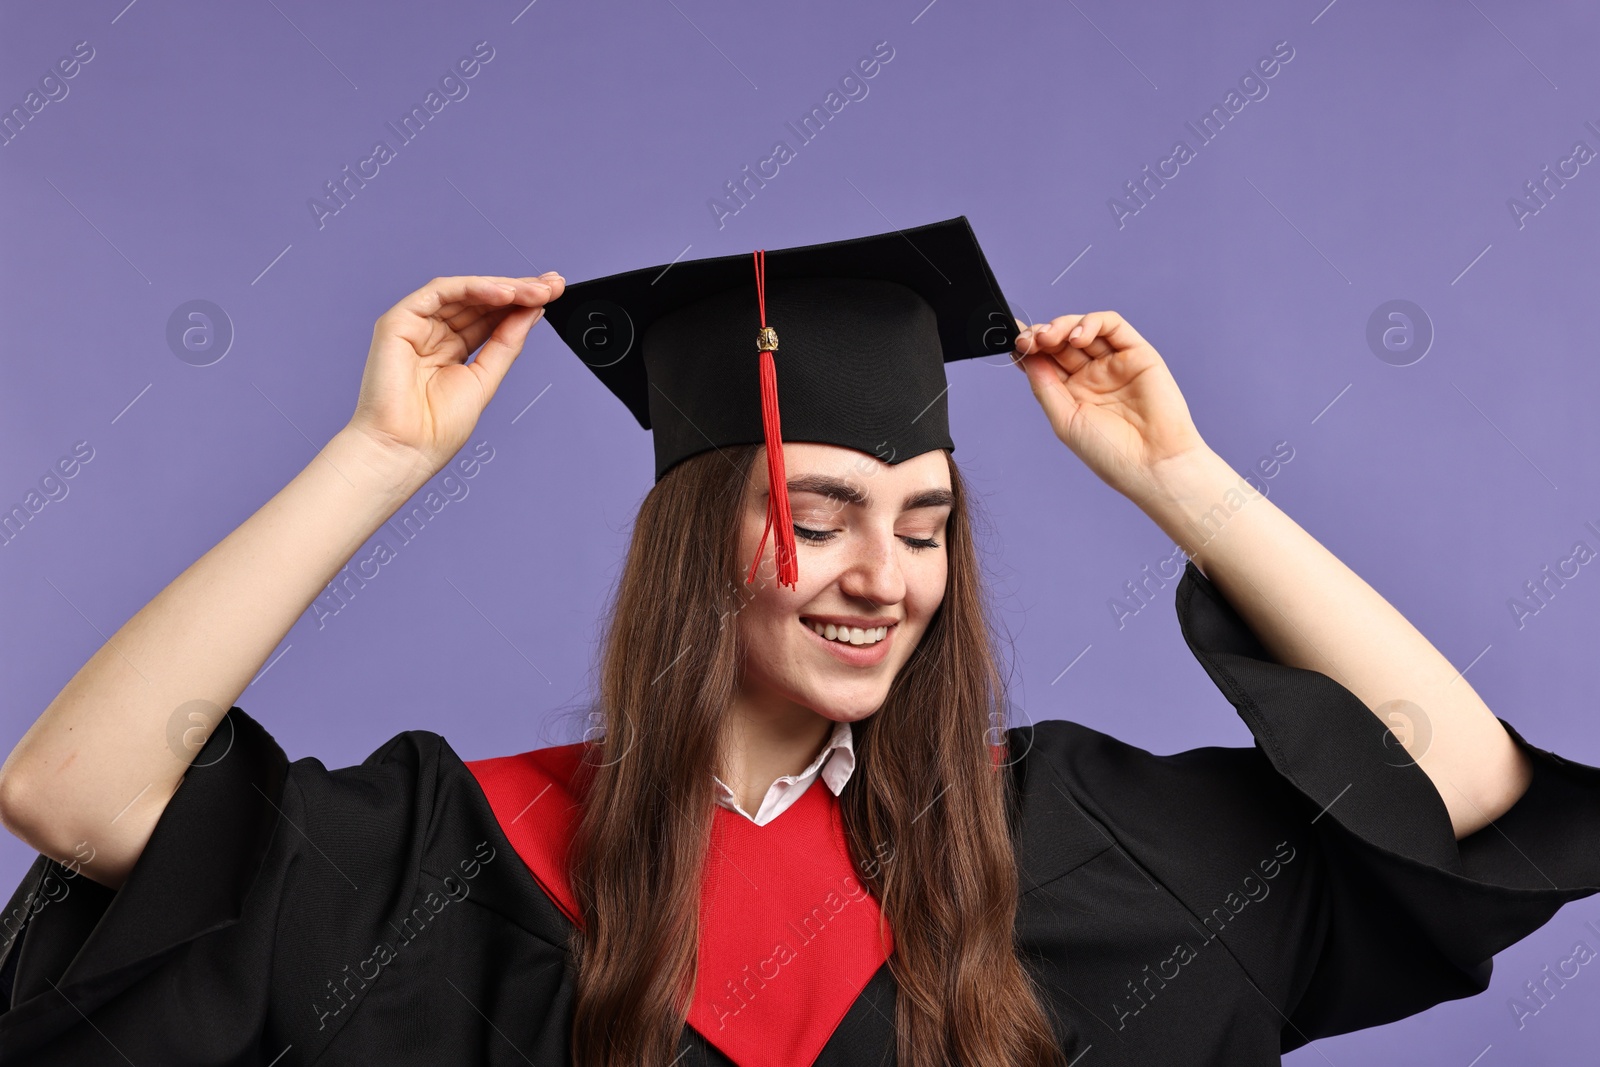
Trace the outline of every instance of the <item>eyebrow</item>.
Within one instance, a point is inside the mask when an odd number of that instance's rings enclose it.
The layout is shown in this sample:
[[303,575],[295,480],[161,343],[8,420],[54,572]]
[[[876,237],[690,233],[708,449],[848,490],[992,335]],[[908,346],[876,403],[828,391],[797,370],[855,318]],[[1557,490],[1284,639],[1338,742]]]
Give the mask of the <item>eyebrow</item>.
[[[825,475],[812,475],[791,479],[786,483],[790,493],[816,493],[848,504],[870,506],[870,497],[862,488],[851,482]],[[951,490],[940,488],[931,488],[910,492],[902,502],[902,510],[945,506],[954,507],[954,496]]]

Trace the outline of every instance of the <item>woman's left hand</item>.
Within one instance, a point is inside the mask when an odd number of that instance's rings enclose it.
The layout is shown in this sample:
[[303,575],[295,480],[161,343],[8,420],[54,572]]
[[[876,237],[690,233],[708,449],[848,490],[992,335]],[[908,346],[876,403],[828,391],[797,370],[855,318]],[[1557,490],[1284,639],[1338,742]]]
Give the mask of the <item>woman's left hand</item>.
[[1079,315],[1064,315],[1030,327],[1017,320],[1022,332],[1016,344],[1017,361],[1059,439],[1109,485],[1136,501],[1152,493],[1160,466],[1168,460],[1208,450],[1192,421],[1186,404],[1163,359],[1145,339],[1115,311],[1102,311]]

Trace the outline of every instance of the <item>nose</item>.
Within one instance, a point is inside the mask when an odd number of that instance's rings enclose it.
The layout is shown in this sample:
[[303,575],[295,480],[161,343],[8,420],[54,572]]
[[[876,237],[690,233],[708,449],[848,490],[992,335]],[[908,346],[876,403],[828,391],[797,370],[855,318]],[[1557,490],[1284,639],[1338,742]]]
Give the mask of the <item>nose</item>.
[[890,530],[854,538],[851,561],[839,578],[840,589],[848,596],[870,601],[877,606],[897,603],[905,598],[906,590],[905,578],[896,548],[898,541]]

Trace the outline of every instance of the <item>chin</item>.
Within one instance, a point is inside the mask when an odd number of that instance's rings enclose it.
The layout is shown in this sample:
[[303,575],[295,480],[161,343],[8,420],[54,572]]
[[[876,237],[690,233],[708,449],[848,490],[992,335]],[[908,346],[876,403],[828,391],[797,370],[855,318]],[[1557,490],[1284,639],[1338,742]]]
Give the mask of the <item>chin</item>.
[[845,694],[813,694],[798,698],[798,701],[826,718],[836,721],[858,721],[876,712],[882,705],[887,696],[887,690],[880,692]]

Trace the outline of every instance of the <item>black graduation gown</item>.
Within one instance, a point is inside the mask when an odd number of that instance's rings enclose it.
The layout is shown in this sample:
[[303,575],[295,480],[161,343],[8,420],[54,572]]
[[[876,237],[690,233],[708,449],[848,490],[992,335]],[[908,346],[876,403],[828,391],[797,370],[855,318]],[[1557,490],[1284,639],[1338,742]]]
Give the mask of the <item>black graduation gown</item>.
[[[1493,826],[1456,842],[1442,800],[1422,770],[1402,760],[1378,717],[1326,675],[1275,664],[1211,583],[1190,564],[1177,590],[1177,610],[1188,646],[1252,731],[1256,744],[1155,755],[1068,720],[1013,729],[1007,742],[1021,789],[1019,946],[1047,992],[1064,1048],[1077,1067],[1158,1063],[1257,1067],[1317,1037],[1385,1023],[1486,989],[1494,954],[1543,925],[1564,903],[1600,891],[1600,770],[1531,746],[1506,725],[1535,768],[1531,789]],[[197,758],[125,884],[114,893],[40,855],[6,906],[0,989],[0,1061],[8,1065],[185,1064],[565,1064],[573,988],[565,941],[572,927],[518,859],[472,775],[440,735],[419,729],[397,734],[358,766],[329,770],[313,757],[289,762],[266,730],[235,706]],[[876,1066],[892,1062],[895,987],[885,964],[869,980],[814,1062]],[[687,1026],[682,1064],[731,1062]],[[346,999],[329,991],[364,960],[378,975]],[[396,924],[420,913],[425,924],[401,944]],[[377,942],[400,946],[373,964]]]

